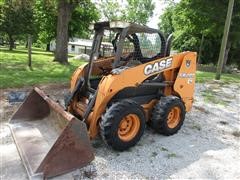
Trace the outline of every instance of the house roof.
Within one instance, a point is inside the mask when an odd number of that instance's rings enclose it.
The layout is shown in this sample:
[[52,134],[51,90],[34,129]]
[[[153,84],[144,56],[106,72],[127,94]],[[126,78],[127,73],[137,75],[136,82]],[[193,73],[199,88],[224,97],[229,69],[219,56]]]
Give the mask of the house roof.
[[[79,39],[75,38],[67,43],[70,45],[80,46],[84,46],[91,47],[92,46],[93,40],[85,39]],[[102,42],[102,45],[105,46],[112,46],[112,44],[108,42]]]
[[93,42],[92,40],[84,39],[76,39],[75,37],[75,39],[68,42],[69,45],[86,46],[87,46],[91,47]]

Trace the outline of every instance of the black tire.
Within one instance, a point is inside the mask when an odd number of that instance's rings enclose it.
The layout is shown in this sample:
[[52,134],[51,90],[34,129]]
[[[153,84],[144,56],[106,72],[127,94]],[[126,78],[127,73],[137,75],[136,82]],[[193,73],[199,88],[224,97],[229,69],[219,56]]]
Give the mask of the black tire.
[[[152,118],[149,124],[150,124],[151,127],[159,133],[168,136],[177,133],[183,124],[185,117],[185,113],[186,113],[184,104],[183,103],[180,98],[179,98],[175,96],[165,96],[167,97],[162,97],[158,103],[157,103],[153,109],[152,114]],[[180,112],[180,113],[176,126],[172,127],[169,127],[168,118],[168,116],[171,111],[174,107],[175,107],[179,108]]]
[[[145,129],[146,123],[144,112],[142,107],[135,102],[131,100],[122,100],[122,101],[115,103],[112,104],[106,111],[106,112],[102,117],[102,119],[100,123],[100,129],[101,135],[105,143],[113,148],[113,149],[121,151],[126,150],[131,147],[135,145],[140,139],[143,134]],[[140,125],[134,136],[131,140],[127,141],[123,141],[118,133],[120,122],[122,122],[123,118],[129,115],[132,114],[138,117],[137,120],[140,124]]]

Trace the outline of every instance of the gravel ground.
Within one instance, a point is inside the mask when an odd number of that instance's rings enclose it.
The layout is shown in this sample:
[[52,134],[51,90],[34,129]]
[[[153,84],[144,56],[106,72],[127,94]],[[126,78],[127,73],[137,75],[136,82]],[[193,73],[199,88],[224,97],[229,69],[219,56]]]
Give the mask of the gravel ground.
[[[212,82],[205,84],[196,84],[196,94],[194,106],[191,112],[187,113],[185,122],[182,128],[177,134],[168,137],[157,134],[149,128],[147,128],[144,135],[136,146],[125,152],[116,152],[106,147],[103,143],[100,138],[92,141],[96,156],[94,161],[88,166],[62,176],[55,177],[54,179],[116,179],[193,179],[203,178],[218,179],[240,179],[240,88],[240,84],[223,84],[216,82]],[[10,90],[1,91],[0,110],[1,119],[0,134],[1,142],[0,146],[1,158],[1,179],[6,180],[14,179],[21,180],[27,179],[27,175],[21,161],[7,125],[7,121],[20,104],[10,105],[7,100],[7,95]],[[52,85],[50,86],[40,86],[45,92],[55,99],[61,97],[68,87],[65,85]],[[29,87],[24,89],[16,89],[19,91],[29,91]]]

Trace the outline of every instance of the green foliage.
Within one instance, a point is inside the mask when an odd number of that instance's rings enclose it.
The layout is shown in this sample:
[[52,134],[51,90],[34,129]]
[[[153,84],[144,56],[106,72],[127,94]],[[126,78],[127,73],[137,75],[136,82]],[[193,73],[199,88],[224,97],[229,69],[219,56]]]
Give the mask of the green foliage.
[[[57,0],[53,1],[47,0],[36,0],[35,6],[36,16],[36,20],[38,23],[40,29],[39,30],[39,41],[46,44],[48,43],[56,37],[57,25],[57,5],[58,1]],[[86,37],[89,35],[88,28],[91,22],[99,20],[99,14],[94,4],[89,0],[85,0],[77,4],[75,9],[73,10],[69,24],[69,37],[79,36],[80,37]]]
[[45,52],[44,50],[37,48],[33,48],[32,57],[32,64],[33,70],[30,70],[27,64],[28,59],[27,54],[27,49],[18,46],[16,50],[10,51],[5,48],[0,48],[0,57],[5,57],[1,59],[0,84],[0,88],[19,87],[30,85],[34,85],[44,83],[50,83],[69,82],[70,78],[72,74],[79,65],[83,64],[83,61],[75,60],[70,60],[70,64],[68,66],[64,66],[56,62],[52,61],[53,57],[53,53],[49,52]]
[[[13,41],[17,40],[26,39],[26,35],[30,34],[34,35],[34,42],[42,43],[47,44],[56,37],[57,25],[57,0],[51,1],[53,0],[3,0],[0,4],[0,32],[8,35],[8,37],[13,39]],[[99,19],[99,14],[94,4],[89,0],[84,0],[77,4],[76,8],[73,11],[69,25],[69,36],[71,37],[75,36],[86,37],[88,36],[88,28],[90,23]]]
[[72,37],[76,36],[80,37],[85,38],[89,37],[89,29],[88,31],[89,26],[92,22],[96,21],[99,19],[100,15],[94,4],[89,0],[85,0],[80,3],[79,4],[73,12],[72,15],[71,20],[69,24],[69,37]]
[[33,4],[33,0],[18,0],[20,1],[14,0],[4,0],[0,5],[0,32],[6,33],[7,34],[9,39],[13,41],[18,37],[21,35],[26,34],[32,34],[32,35],[36,34],[36,28],[34,20]]
[[57,6],[56,1],[46,0],[36,0],[35,2],[35,6],[34,10],[36,15],[35,16],[35,20],[38,26],[39,30],[38,37],[38,41],[44,43],[44,44],[48,44],[50,41],[56,37],[57,18]]
[[152,17],[155,6],[152,0],[127,0],[128,5],[127,5],[125,13],[123,16],[123,19],[128,21],[131,22],[132,22],[145,25],[148,21],[149,17]]
[[146,25],[149,19],[153,14],[153,11],[155,7],[154,3],[150,0],[128,0],[126,1],[126,5],[120,5],[119,2],[112,0],[105,0],[100,3],[100,8],[102,12],[103,18],[109,21],[117,20],[121,20],[129,22],[132,22],[140,24]]
[[112,0],[104,0],[99,4],[102,15],[104,18],[105,19],[109,21],[120,20],[122,19],[122,16],[124,9],[119,3],[118,1]]
[[160,30],[166,34],[168,36],[172,33],[174,32],[174,28],[172,23],[173,21],[173,17],[175,8],[175,4],[170,4],[166,9],[164,13],[160,16],[160,21],[158,25]]
[[[180,3],[176,4],[171,3],[164,13],[160,18],[159,28],[168,34],[172,31],[174,31],[174,40],[173,44],[174,48],[181,51],[188,50],[199,51],[202,35],[204,36],[202,56],[202,63],[216,63],[218,58],[219,52],[223,31],[227,10],[228,4],[227,0],[181,0]],[[235,4],[229,38],[228,45],[230,49],[228,63],[237,63],[240,67],[240,60],[239,56],[240,40],[240,10],[239,12],[240,5],[240,1],[235,1]]]

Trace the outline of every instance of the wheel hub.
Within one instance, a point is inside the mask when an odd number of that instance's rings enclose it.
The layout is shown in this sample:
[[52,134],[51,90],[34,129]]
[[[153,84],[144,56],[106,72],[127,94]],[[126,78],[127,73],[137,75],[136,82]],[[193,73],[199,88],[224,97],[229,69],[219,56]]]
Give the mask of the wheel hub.
[[167,121],[167,123],[170,128],[174,128],[179,124],[181,111],[179,107],[173,107],[168,114]]
[[135,137],[139,130],[140,126],[140,121],[137,115],[133,114],[128,114],[130,115],[125,116],[120,122],[118,130],[118,135],[121,140],[125,141],[129,141],[133,139]]

